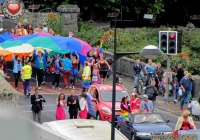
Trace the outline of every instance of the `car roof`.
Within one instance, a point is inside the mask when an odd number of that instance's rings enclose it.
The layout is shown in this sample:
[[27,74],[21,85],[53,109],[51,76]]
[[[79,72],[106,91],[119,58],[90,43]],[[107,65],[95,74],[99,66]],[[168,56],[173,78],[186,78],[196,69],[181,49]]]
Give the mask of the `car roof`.
[[[100,89],[98,90],[110,90],[110,92],[113,88],[113,85],[111,84],[94,84],[92,85],[96,87]],[[116,84],[116,90],[118,91],[122,91],[126,90],[127,92],[127,89],[123,86],[119,84]]]
[[[50,128],[59,133],[74,140],[80,139],[83,140],[105,140],[110,139],[111,133],[111,125],[110,123],[106,121],[92,120],[77,119],[73,119],[71,120],[62,120],[58,121],[46,122],[41,125],[43,125]],[[119,131],[115,129],[115,140],[127,140]]]

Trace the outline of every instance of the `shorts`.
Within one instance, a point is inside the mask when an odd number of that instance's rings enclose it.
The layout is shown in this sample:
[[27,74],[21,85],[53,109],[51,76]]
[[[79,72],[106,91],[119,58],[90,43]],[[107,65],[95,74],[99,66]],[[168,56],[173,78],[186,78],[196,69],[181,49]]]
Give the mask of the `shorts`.
[[108,71],[100,71],[100,77],[104,79],[106,78],[107,72]]

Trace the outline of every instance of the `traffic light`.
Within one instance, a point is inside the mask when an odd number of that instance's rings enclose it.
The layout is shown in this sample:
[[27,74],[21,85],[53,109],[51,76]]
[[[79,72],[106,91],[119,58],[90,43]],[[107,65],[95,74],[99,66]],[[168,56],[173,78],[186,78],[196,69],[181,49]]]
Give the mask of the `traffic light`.
[[159,49],[164,53],[168,55],[176,55],[177,53],[177,32],[175,31],[160,31],[159,34]]
[[178,30],[177,33],[177,53],[181,53],[182,51],[182,33],[183,31],[182,30]]
[[167,54],[170,55],[176,55],[177,53],[177,32],[175,31],[172,31],[168,32],[168,48],[167,46],[168,50]]
[[162,30],[159,34],[159,49],[162,51],[164,51],[162,52],[166,54],[167,52],[167,32],[164,31],[163,33]]

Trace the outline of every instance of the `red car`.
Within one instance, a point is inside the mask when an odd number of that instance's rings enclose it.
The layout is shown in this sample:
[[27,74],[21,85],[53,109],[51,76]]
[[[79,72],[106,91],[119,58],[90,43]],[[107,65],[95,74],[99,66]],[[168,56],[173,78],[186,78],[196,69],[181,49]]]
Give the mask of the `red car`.
[[[88,105],[88,119],[91,117],[93,117],[97,119],[110,122],[112,118],[112,84],[92,84],[88,91],[87,101]],[[131,97],[130,96],[128,92],[124,86],[116,84],[116,100],[115,117],[117,122],[117,118],[120,114],[121,113],[120,104],[122,97],[127,96]]]

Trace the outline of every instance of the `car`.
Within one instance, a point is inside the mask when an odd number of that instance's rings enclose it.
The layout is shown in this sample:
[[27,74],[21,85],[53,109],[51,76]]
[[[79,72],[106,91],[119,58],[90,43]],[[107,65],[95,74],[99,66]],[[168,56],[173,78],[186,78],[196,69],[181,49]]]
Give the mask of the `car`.
[[[133,140],[151,140],[152,136],[157,135],[161,135],[170,134],[173,132],[172,128],[167,125],[168,122],[170,122],[170,120],[168,120],[165,122],[160,114],[154,113],[137,113],[135,114],[130,114],[123,120],[125,120],[124,123],[121,123],[117,125],[117,127],[121,133],[125,135],[128,139]],[[118,119],[120,119],[119,117]]]
[[[88,106],[88,115],[87,119],[89,119],[92,117],[99,120],[111,122],[112,116],[112,84],[94,84],[90,86],[90,87],[87,94],[88,95],[86,99]],[[124,86],[117,84],[116,85],[116,101],[115,114],[116,120],[114,121],[117,121],[117,117],[121,114],[121,110],[120,106],[122,97],[128,96],[130,99],[130,95],[129,93]]]
[[[68,138],[66,139],[68,140],[109,140],[111,136],[111,125],[109,122],[97,120],[76,119],[75,119],[72,119],[68,120],[63,120],[48,122],[44,122],[42,125]],[[116,129],[115,130],[115,140],[128,140],[127,138]]]

